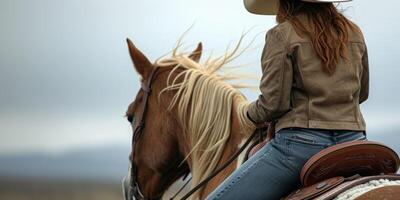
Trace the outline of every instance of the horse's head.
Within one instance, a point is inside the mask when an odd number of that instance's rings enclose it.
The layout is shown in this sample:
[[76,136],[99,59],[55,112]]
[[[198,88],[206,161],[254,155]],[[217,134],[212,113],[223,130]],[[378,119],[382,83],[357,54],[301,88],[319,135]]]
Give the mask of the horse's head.
[[[163,92],[162,96],[158,96],[162,90],[167,87],[167,80],[171,70],[176,66],[165,66],[155,71],[156,64],[152,64],[142,52],[128,39],[129,52],[135,68],[141,78],[142,87],[137,94],[134,101],[129,106],[126,115],[134,130],[139,136],[136,141],[130,158],[134,175],[135,183],[141,196],[150,199],[157,199],[161,197],[166,189],[181,176],[189,172],[188,164],[184,162],[185,157],[183,153],[186,147],[177,141],[183,136],[183,127],[176,117],[176,111],[167,109],[173,96],[172,92]],[[197,61],[201,58],[202,47],[201,42],[195,51],[189,56],[193,61]],[[151,87],[151,92],[146,96],[146,87]]]

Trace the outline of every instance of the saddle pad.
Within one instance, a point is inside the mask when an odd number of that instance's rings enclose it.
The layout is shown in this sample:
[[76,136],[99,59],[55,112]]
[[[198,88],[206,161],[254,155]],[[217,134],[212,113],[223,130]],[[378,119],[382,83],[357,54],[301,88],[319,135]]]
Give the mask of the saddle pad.
[[301,181],[304,187],[306,187],[327,179],[340,176],[349,177],[358,174],[362,176],[369,176],[383,174],[394,174],[399,168],[400,163],[398,155],[390,148],[380,143],[369,141],[353,141],[340,144],[327,148],[310,158],[304,166],[301,172]]
[[340,186],[335,187],[332,189],[313,199],[314,200],[331,200],[336,197],[340,194],[354,187],[368,182],[372,180],[386,179],[387,180],[400,180],[400,175],[396,174],[392,175],[386,175],[372,176],[364,177],[350,181],[344,183],[339,185]]

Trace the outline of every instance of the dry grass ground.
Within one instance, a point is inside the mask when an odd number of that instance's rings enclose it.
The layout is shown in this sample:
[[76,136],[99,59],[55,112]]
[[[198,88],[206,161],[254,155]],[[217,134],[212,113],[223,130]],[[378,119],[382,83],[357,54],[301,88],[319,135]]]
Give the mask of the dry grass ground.
[[30,180],[26,181],[22,180],[14,180],[0,179],[0,200],[122,200],[120,185],[117,183],[84,182],[64,181],[54,181]]

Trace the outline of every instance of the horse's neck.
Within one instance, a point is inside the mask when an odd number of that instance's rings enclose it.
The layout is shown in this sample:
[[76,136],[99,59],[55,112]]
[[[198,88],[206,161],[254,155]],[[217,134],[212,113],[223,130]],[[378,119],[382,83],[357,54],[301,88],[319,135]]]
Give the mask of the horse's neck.
[[[229,139],[228,140],[223,151],[222,156],[216,168],[218,168],[226,163],[237,151],[242,143],[244,139],[246,139],[244,134],[240,132],[241,130],[239,121],[239,117],[237,113],[237,109],[240,101],[243,101],[239,98],[235,97],[232,106],[231,130]],[[206,185],[199,196],[199,199],[205,199],[207,196],[209,194],[217,188],[221,183],[224,180],[237,168],[238,164],[238,160],[236,160],[233,162],[216,176],[209,182]],[[189,142],[187,137],[183,134],[177,134],[177,138],[179,142],[179,148],[183,155],[188,155],[191,150],[190,142]],[[189,156],[187,162],[191,171],[193,169],[191,156]]]
[[[233,111],[232,114],[232,120],[230,137],[223,152],[223,156],[218,164],[218,168],[219,167],[225,164],[227,160],[229,160],[233,154],[235,154],[239,148],[239,147],[242,142],[244,135],[240,133],[241,127],[240,128],[237,112],[236,112],[238,104],[236,103],[239,101],[234,100],[234,102],[232,106]],[[238,164],[237,160],[231,164],[221,172],[206,185],[203,191],[200,195],[200,199],[204,199],[224,180],[237,168]]]

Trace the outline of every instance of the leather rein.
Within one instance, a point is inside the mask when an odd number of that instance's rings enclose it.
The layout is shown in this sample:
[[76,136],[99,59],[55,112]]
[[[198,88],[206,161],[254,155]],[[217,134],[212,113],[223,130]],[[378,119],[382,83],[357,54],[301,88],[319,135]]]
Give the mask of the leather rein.
[[[149,78],[145,84],[142,83],[141,89],[144,93],[143,106],[139,124],[135,128],[133,134],[132,141],[131,164],[130,179],[129,200],[157,200],[161,199],[163,194],[158,195],[156,198],[151,199],[144,196],[140,189],[137,178],[137,171],[138,167],[134,164],[133,159],[135,152],[135,147],[137,142],[143,134],[145,126],[145,120],[147,112],[148,102],[149,97],[151,94],[151,86],[154,80],[159,67],[155,67],[150,74]],[[188,192],[180,200],[186,200],[197,191],[207,184],[211,180],[238,158],[241,153],[248,147],[253,139],[257,134],[263,134],[260,128],[260,133],[256,131],[249,137],[241,148],[226,162],[222,166],[218,168],[211,174]],[[183,190],[179,190],[171,199],[172,200]]]

